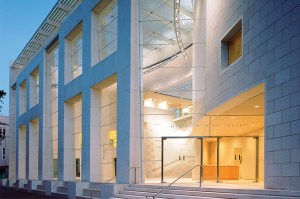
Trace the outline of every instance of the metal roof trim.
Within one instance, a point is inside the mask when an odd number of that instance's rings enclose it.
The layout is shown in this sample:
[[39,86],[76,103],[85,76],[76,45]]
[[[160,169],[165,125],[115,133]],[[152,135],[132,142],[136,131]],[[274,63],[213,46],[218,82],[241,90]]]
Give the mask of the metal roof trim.
[[[13,68],[21,69],[25,68],[30,61],[40,50],[58,31],[64,21],[82,2],[81,0],[71,0],[67,1],[63,0],[58,0],[51,10],[50,11],[47,16],[40,25],[36,31],[33,35],[29,40],[18,56],[10,67]],[[41,35],[45,36],[45,40],[39,40],[40,36]],[[51,27],[50,31],[45,30],[44,28],[48,29]],[[58,20],[59,21],[54,20],[55,16]],[[20,62],[20,60],[25,60],[25,62]],[[54,14],[58,15],[60,15],[56,17]],[[61,16],[65,14],[65,16]]]

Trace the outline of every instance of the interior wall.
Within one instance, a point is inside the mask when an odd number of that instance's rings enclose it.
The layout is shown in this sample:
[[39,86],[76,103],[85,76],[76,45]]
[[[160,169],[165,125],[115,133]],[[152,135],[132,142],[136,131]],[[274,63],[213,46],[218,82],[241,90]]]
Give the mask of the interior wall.
[[[144,150],[144,159],[143,161],[145,169],[145,173],[144,174],[146,178],[155,178],[160,177],[161,173],[161,136],[192,136],[191,125],[191,117],[184,119],[180,121],[174,121],[175,117],[172,111],[148,107],[144,107],[144,138],[143,142]],[[195,141],[194,139],[168,139],[164,141],[164,177],[177,177],[181,174],[177,172],[179,171],[184,172],[193,167],[195,163],[195,153],[194,149]],[[189,177],[189,174],[185,177]]]

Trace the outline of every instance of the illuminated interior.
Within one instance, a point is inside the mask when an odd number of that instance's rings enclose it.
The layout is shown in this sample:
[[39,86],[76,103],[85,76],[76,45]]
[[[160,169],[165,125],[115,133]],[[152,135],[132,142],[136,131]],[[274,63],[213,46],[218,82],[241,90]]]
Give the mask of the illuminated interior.
[[[143,73],[143,86],[142,90],[143,102],[143,158],[144,178],[146,183],[161,182],[162,171],[165,181],[179,177],[179,170],[182,174],[203,161],[202,179],[206,181],[233,181],[237,182],[246,181],[262,181],[264,174],[264,84],[256,86],[244,92],[219,105],[215,109],[208,112],[200,111],[194,107],[198,102],[196,98],[200,91],[195,87],[193,60],[193,0],[180,0],[179,24],[176,24],[173,13],[177,13],[174,9],[174,1],[159,1],[151,2],[144,0],[141,4],[141,17],[140,22],[142,27]],[[188,173],[185,177],[191,181],[199,180],[200,169]],[[185,137],[183,138],[168,138],[164,140],[163,172],[161,163],[162,143],[162,137],[175,137]],[[200,149],[200,141],[192,136],[206,136]],[[257,162],[260,172],[256,172],[256,153],[260,154]],[[174,32],[174,26],[180,26],[180,28]],[[217,163],[219,173],[217,178]],[[217,154],[217,144],[219,149]]]

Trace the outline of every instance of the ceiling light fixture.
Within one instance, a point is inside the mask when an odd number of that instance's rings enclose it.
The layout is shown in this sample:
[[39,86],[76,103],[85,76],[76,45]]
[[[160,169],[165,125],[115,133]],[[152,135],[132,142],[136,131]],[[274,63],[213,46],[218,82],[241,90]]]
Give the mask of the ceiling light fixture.
[[259,105],[255,105],[254,108],[259,108],[260,106]]
[[184,46],[182,41],[182,37],[180,29],[180,0],[174,0],[174,21],[175,33],[178,45],[181,52],[184,58],[186,59],[188,58],[187,55],[186,50],[185,52]]

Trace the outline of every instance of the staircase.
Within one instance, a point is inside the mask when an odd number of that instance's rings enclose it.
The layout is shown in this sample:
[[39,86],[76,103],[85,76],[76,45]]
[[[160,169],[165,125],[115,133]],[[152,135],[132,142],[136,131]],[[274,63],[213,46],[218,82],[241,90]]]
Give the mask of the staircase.
[[89,189],[83,189],[83,196],[87,198],[92,198],[96,199],[101,197],[101,190],[99,186],[102,184],[100,183],[90,183],[90,185]]
[[[160,193],[156,198],[181,199],[222,199],[226,198],[231,199],[300,199],[300,192],[293,191],[275,190],[271,190],[237,189],[212,188],[207,188],[185,187],[172,186]],[[146,199],[146,195],[150,199],[160,191],[164,188],[164,186],[146,185],[130,185],[122,191],[114,196],[115,199]]]
[[52,192],[51,196],[58,197],[66,197],[67,199],[68,193],[68,182],[63,182],[63,185],[62,186],[58,186],[56,190],[56,192]]

